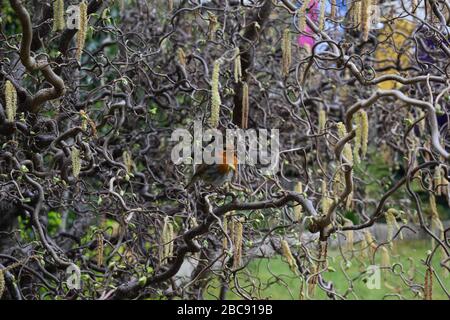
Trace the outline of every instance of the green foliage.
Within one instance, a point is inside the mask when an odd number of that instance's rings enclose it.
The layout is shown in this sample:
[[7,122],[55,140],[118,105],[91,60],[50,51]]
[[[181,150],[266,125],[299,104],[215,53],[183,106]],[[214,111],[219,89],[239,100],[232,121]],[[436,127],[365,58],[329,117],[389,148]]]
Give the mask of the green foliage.
[[61,213],[53,211],[50,211],[47,216],[48,220],[48,224],[47,229],[50,235],[52,235],[52,236],[56,234],[60,226],[62,221],[61,217]]
[[[399,274],[402,266],[404,272],[403,276],[407,278],[411,273],[411,262],[415,268],[413,277],[414,283],[423,283],[426,267],[422,264],[431,243],[424,241],[415,241],[411,242],[405,241],[397,244],[397,253],[392,254],[391,263],[398,263],[395,268],[395,273],[383,269],[381,273],[382,277],[380,289],[369,289],[366,284],[367,279],[364,273],[369,263],[361,261],[355,257],[348,263],[343,259],[339,251],[335,249],[329,251],[328,260],[329,266],[328,271],[323,273],[324,279],[328,281],[332,281],[336,291],[341,294],[350,289],[348,278],[353,280],[353,288],[347,299],[399,299],[395,294],[399,293],[409,299],[423,299],[409,289],[407,285],[402,280]],[[294,300],[298,299],[301,280],[289,269],[288,264],[279,256],[273,258],[258,259],[251,262],[243,271],[239,272],[239,284],[248,289],[256,284],[258,287],[253,294],[262,299],[272,299],[279,300],[283,299]],[[217,278],[209,285],[206,295],[208,299],[217,299],[220,288]],[[445,293],[436,283],[433,287],[433,299],[447,300]],[[439,266],[440,255],[436,255],[433,260],[433,265],[443,280],[448,281],[443,275],[443,270]],[[233,291],[233,281],[231,281],[227,299],[235,300],[240,299]],[[317,287],[314,299],[327,299],[326,294]],[[380,263],[380,251],[376,256],[375,263]]]

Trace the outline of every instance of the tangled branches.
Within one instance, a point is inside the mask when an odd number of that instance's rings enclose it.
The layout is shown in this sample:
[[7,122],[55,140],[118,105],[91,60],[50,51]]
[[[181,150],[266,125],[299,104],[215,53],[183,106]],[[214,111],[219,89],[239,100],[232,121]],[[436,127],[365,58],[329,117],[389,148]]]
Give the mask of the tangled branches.
[[[289,0],[199,1],[48,1],[2,0],[0,34],[0,267],[3,298],[22,299],[202,298],[208,295],[225,299],[230,292],[243,299],[261,298],[260,291],[267,285],[247,270],[263,258],[283,254],[291,270],[282,275],[270,271],[276,283],[289,287],[283,275],[300,281],[299,292],[290,294],[295,298],[311,298],[319,290],[332,299],[350,298],[352,291],[340,288],[328,278],[330,252],[339,252],[347,264],[353,256],[362,255],[362,266],[377,259],[384,270],[402,279],[404,290],[396,295],[432,298],[430,283],[450,297],[444,274],[450,271],[450,230],[444,219],[448,214],[449,190],[449,117],[450,85],[448,73],[450,6],[446,0],[420,1],[412,7],[409,1],[293,1]],[[194,120],[221,130],[236,129],[280,129],[279,172],[271,176],[263,174],[260,165],[240,165],[233,182],[216,190],[198,183],[193,193],[184,189],[193,172],[191,166],[169,161],[174,144],[170,136],[177,127],[193,131]],[[390,261],[398,237],[419,234],[432,243],[418,264],[427,271],[422,278],[403,278],[403,263]],[[72,264],[81,270],[81,287],[69,287],[65,271]],[[373,229],[386,223],[389,237],[374,239]],[[69,4],[78,8],[80,24],[70,22]],[[355,280],[347,276],[348,288]]]

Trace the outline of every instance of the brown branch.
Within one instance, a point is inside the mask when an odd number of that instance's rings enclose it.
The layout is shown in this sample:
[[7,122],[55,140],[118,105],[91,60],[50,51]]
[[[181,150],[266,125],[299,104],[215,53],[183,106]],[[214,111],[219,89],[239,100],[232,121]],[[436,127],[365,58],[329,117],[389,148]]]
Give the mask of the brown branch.
[[31,54],[31,47],[33,36],[32,23],[28,12],[20,0],[10,0],[11,5],[18,16],[23,30],[23,36],[20,47],[20,58],[22,63],[30,73],[39,69],[48,83],[49,82],[53,87],[41,89],[32,97],[30,104],[27,108],[33,113],[37,113],[42,105],[43,104],[48,101],[56,99],[65,94],[65,88],[64,81],[57,75],[53,71],[46,59],[37,61]]

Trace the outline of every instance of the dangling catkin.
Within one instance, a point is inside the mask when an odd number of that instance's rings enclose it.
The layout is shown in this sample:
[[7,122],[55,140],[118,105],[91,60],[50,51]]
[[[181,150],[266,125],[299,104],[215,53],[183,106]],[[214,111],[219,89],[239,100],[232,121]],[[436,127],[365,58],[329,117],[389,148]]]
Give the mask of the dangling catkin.
[[219,91],[219,79],[221,62],[220,58],[214,62],[211,86],[212,95],[211,98],[211,112],[209,120],[209,125],[213,128],[217,128],[219,123],[220,108],[221,104],[221,99]]
[[4,270],[2,269],[0,269],[0,299],[1,299],[5,290],[5,281]]
[[236,49],[234,61],[234,75],[235,83],[238,83],[242,77],[242,68],[241,63],[240,50],[238,46]]
[[363,41],[367,41],[369,35],[371,23],[370,22],[370,15],[371,9],[372,3],[371,5],[372,0],[361,0],[361,17],[360,22],[361,20],[361,26],[360,26],[362,34]]
[[78,178],[81,171],[81,162],[80,151],[74,146],[73,145],[71,152],[71,159],[72,169],[72,173],[75,178]]
[[186,56],[184,51],[181,47],[177,49],[177,55],[178,63],[183,67],[187,66],[186,65]]
[[218,20],[217,16],[211,13],[209,13],[209,22],[208,33],[208,37],[209,41],[214,41],[216,37],[216,33],[218,26]]
[[248,125],[249,105],[249,88],[247,83],[245,81],[243,85],[242,105],[242,118],[241,129],[247,129]]
[[390,257],[389,252],[387,248],[383,246],[383,247],[378,248],[381,250],[381,266],[384,267],[390,267]]
[[82,1],[79,7],[79,26],[76,39],[77,46],[77,50],[75,56],[78,61],[80,61],[86,38],[88,26],[88,22],[87,5],[85,1]]
[[[354,234],[353,230],[347,230],[346,232],[345,230],[346,244],[346,251],[350,253],[352,253],[354,248],[353,244],[354,242]],[[346,219],[344,225],[344,227],[348,227],[353,226],[353,222],[350,220]]]
[[96,239],[97,237],[97,265],[99,268],[103,266],[104,252],[104,238],[102,232],[97,232]]
[[432,268],[430,267],[428,267],[425,274],[424,289],[424,300],[432,300],[432,296],[433,280],[433,275]]
[[348,210],[351,210],[353,206],[353,192],[352,190],[348,196],[347,196],[346,200],[346,204],[345,208]]
[[243,236],[243,224],[241,219],[239,219],[233,222],[234,247],[233,266],[234,270],[235,269],[240,267],[241,263],[242,254]]
[[171,224],[170,217],[165,217],[164,222],[161,234],[161,244],[159,252],[159,259],[160,263],[165,263],[168,258],[172,255],[173,247],[173,225]]
[[171,257],[173,256],[174,248],[174,241],[173,241],[175,237],[174,232],[174,225],[170,222],[169,221],[168,228],[168,233],[167,238],[168,242],[167,257]]
[[368,147],[368,141],[369,129],[368,116],[366,111],[364,110],[359,111],[360,116],[361,136],[361,157],[363,158],[366,156]]
[[282,70],[283,76],[288,76],[292,60],[291,51],[291,37],[289,28],[286,28],[283,33],[282,44]]
[[[294,217],[295,221],[300,221],[302,217],[303,213],[302,212],[302,206],[300,205],[296,205],[294,208]],[[303,187],[301,182],[299,181],[298,181],[295,186],[295,190],[294,191],[300,194],[304,193],[303,192]]]
[[329,197],[328,195],[326,181],[324,180],[322,180],[322,198],[321,202],[322,208],[322,213],[325,215],[327,215],[329,211],[332,201]]
[[307,8],[308,10],[310,0],[304,0],[302,5],[300,8],[298,13],[298,17],[299,21],[298,20],[299,30],[300,32],[304,32],[306,27],[306,22]]
[[[429,201],[430,205],[431,217],[431,230],[434,232],[438,232],[439,234],[439,238],[443,240],[445,239],[444,227],[439,215],[439,213],[437,209],[436,200],[434,194],[430,194]],[[435,241],[434,238],[431,239],[432,243],[432,244],[433,249],[435,245]],[[443,255],[445,258],[446,254],[444,248],[442,248]]]
[[334,195],[338,195],[343,191],[344,187],[344,175],[343,171],[339,168],[338,167],[337,171],[334,176],[333,183],[333,191]]
[[211,83],[211,114],[209,120],[209,125],[213,128],[217,128],[219,125],[220,105],[222,102],[220,98],[219,88],[219,84],[220,66],[223,62],[219,59],[214,62],[214,66],[213,71]]
[[223,252],[225,252],[228,248],[228,240],[227,233],[228,235],[228,230],[229,224],[228,226],[229,215],[230,214],[226,213],[223,218],[222,225],[224,233],[223,238],[222,244],[223,246]]
[[373,255],[374,252],[377,248],[376,242],[375,241],[372,236],[372,235],[369,230],[366,230],[364,233],[365,240],[368,246],[368,248],[370,248],[371,255]]
[[325,131],[325,127],[327,119],[327,115],[325,110],[322,108],[321,108],[318,113],[318,126],[319,132],[321,132]]
[[133,169],[134,163],[132,159],[131,155],[126,149],[123,153],[122,158],[127,170],[127,173],[131,173]]
[[324,30],[325,20],[325,14],[326,4],[327,0],[320,0],[320,7],[319,24],[319,29],[320,31]]
[[349,11],[349,18],[351,22],[355,25],[357,25],[360,23],[361,11],[361,2],[359,1],[355,1],[357,2],[353,2],[353,3],[350,10]]
[[55,0],[53,4],[53,31],[57,31],[64,30],[65,26],[64,11],[64,0]]
[[[396,219],[397,211],[397,210],[393,208],[389,208],[385,213],[385,217],[387,226],[387,241],[391,242],[389,244],[389,245],[392,250],[394,247],[394,238],[393,240],[394,233],[394,229],[395,229],[399,230],[399,226]],[[402,240],[402,235],[401,231],[399,235]]]
[[[344,147],[343,150],[343,155],[349,163],[351,166],[353,163],[353,156],[351,147],[349,143],[347,142]],[[345,126],[342,122],[338,122],[340,123],[337,123],[338,133],[339,138],[342,139],[347,135],[347,132]]]
[[6,112],[7,121],[12,122],[15,120],[17,109],[17,93],[15,88],[13,84],[8,80],[7,80],[5,84],[5,92]]
[[298,267],[295,259],[290,249],[289,245],[287,241],[283,239],[281,242],[281,247],[282,253],[288,263],[291,270],[293,272],[294,272],[296,275],[298,271]]
[[335,19],[336,18],[337,8],[336,0],[331,0],[330,4],[331,6],[330,18],[333,19]]
[[363,261],[365,261],[368,257],[368,252],[367,252],[369,247],[365,238],[364,238],[360,241],[359,245],[360,249],[359,250],[359,258]]
[[354,146],[353,150],[353,154],[354,162],[358,164],[360,161],[360,155],[359,153],[361,148],[362,142],[362,132],[361,119],[361,115],[359,112],[354,116],[356,124]]

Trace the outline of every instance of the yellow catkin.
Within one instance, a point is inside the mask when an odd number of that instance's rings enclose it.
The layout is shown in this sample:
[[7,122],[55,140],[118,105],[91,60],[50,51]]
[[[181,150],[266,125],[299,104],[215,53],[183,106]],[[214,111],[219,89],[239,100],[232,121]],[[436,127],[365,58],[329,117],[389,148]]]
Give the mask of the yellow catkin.
[[425,274],[424,287],[424,300],[432,300],[432,298],[433,276],[432,268],[430,267],[428,267]]
[[78,178],[81,171],[81,162],[80,151],[74,146],[71,151],[71,157],[72,173],[75,178]]
[[320,31],[324,30],[325,20],[325,12],[327,0],[320,0],[320,6],[319,23],[319,29]]
[[245,82],[243,85],[242,105],[242,119],[241,128],[243,129],[247,129],[248,125],[249,107],[249,88],[247,83]]
[[341,169],[337,169],[337,171],[334,176],[333,183],[333,191],[334,195],[338,195],[343,191],[344,185],[344,174],[342,170]]
[[[398,212],[395,208],[390,208],[385,212],[385,216],[387,228],[387,241],[390,241],[390,246],[392,250],[394,247],[393,237],[394,235],[394,229],[399,230],[399,226],[397,222],[396,217]],[[400,232],[399,236],[401,240],[402,238],[402,233]]]
[[442,171],[441,166],[436,166],[435,169],[433,179],[434,186],[434,190],[438,196],[442,195],[442,191],[445,190],[442,188],[443,182]]
[[353,191],[347,196],[346,201],[346,208],[347,210],[351,210],[353,207]]
[[186,56],[184,50],[182,48],[178,48],[177,51],[177,59],[179,64],[184,67],[186,66]]
[[220,58],[214,62],[211,85],[211,112],[209,120],[209,125],[213,128],[217,128],[219,123],[220,109],[221,103],[221,99],[219,91],[219,79],[221,62]]
[[64,0],[55,0],[53,4],[53,31],[57,31],[64,30],[65,26],[64,12],[65,12],[64,4]]
[[168,228],[168,233],[167,238],[168,242],[167,257],[171,257],[173,256],[174,248],[174,240],[175,236],[174,231],[174,225],[171,223],[169,223]]
[[365,238],[364,238],[360,241],[359,246],[359,257],[361,261],[365,261],[368,257],[368,250],[369,246]]
[[367,41],[369,35],[371,23],[370,22],[370,15],[372,3],[371,4],[372,0],[361,0],[361,14],[360,12],[361,17],[360,19],[361,23],[360,27],[361,29],[363,41]]
[[353,2],[353,4],[350,10],[349,11],[349,18],[351,22],[355,25],[357,25],[360,23],[361,3],[360,1],[355,1],[357,2]]
[[[441,194],[448,196],[449,195],[448,191],[449,187],[449,182],[445,176],[445,174],[443,171],[441,174],[441,183],[440,190]],[[442,168],[441,170],[443,170]]]
[[104,260],[104,238],[102,233],[98,231],[97,236],[97,265],[99,268],[103,266]]
[[[353,156],[351,147],[349,143],[346,143],[343,149],[343,155],[345,158],[349,163],[351,166],[353,163]],[[339,122],[337,125],[338,131],[338,135],[340,139],[344,138],[347,134],[347,132],[345,126],[342,122]]]
[[[300,205],[296,205],[294,208],[294,218],[296,221],[300,221],[303,215],[302,208],[302,206]],[[303,186],[301,182],[300,181],[296,183],[294,191],[300,194],[304,193],[303,192]]]
[[234,231],[233,233],[234,237],[234,247],[233,266],[234,269],[239,268],[241,264],[242,256],[243,234],[243,224],[241,219],[235,221],[233,225]]
[[214,41],[216,37],[216,32],[218,28],[218,20],[217,16],[211,13],[209,13],[209,21],[208,34],[208,38],[210,41]]
[[431,217],[435,216],[439,216],[437,208],[436,201],[434,194],[430,194],[429,201],[430,209],[431,213]]
[[368,148],[369,127],[368,116],[366,111],[364,110],[359,111],[360,116],[361,136],[361,157],[363,158],[366,156]]
[[8,80],[7,80],[5,84],[5,90],[6,114],[7,120],[12,123],[15,119],[17,111],[17,93],[15,88],[13,84]]
[[306,20],[307,10],[309,6],[309,0],[304,0],[302,5],[299,10],[298,15],[298,24],[299,30],[300,32],[304,32],[306,27]]
[[240,49],[237,47],[236,49],[234,61],[234,77],[235,83],[238,83],[242,77],[242,69],[241,62]]
[[384,267],[390,267],[390,255],[388,249],[385,247],[380,247],[379,249],[381,252],[381,266]]
[[330,16],[331,19],[335,19],[337,14],[337,7],[336,0],[331,0],[330,3],[331,7]]
[[81,125],[82,129],[86,132],[88,123],[92,130],[92,134],[93,134],[95,138],[97,135],[97,130],[95,122],[91,119],[90,118],[86,112],[82,109],[80,110],[81,122],[82,120]]
[[2,269],[0,269],[0,299],[1,299],[5,290],[5,281],[4,270]]
[[127,173],[131,173],[133,170],[134,163],[132,159],[131,155],[126,149],[123,153],[122,158],[127,170]]
[[322,108],[321,108],[318,113],[318,126],[319,132],[323,132],[325,131],[325,127],[327,119],[327,115],[325,110]]
[[170,220],[170,217],[165,217],[164,222],[161,234],[161,244],[159,252],[159,257],[160,263],[165,263],[168,258],[172,255],[173,249],[173,226]]
[[286,240],[282,240],[281,243],[281,247],[282,253],[286,260],[289,265],[289,266],[292,271],[293,272],[297,274],[298,270],[298,267],[295,259],[294,256],[293,256],[288,243]]
[[322,198],[321,202],[322,208],[322,213],[326,215],[328,212],[330,208],[331,204],[331,200],[328,196],[326,181],[324,180],[322,180]]
[[361,119],[361,115],[358,111],[354,117],[356,122],[355,135],[353,153],[354,162],[359,164],[360,160],[360,151],[362,143],[362,134]]
[[366,230],[364,233],[364,237],[367,244],[368,245],[368,249],[370,249],[370,253],[372,256],[377,247],[376,241],[374,239],[370,231]]
[[[431,228],[433,232],[437,232],[439,234],[439,238],[443,240],[445,239],[444,227],[439,215],[437,208],[435,196],[434,194],[430,194],[429,201],[430,206],[431,222]],[[432,239],[432,245],[433,249],[435,245],[435,241],[433,237]],[[442,248],[443,256],[447,256],[446,255],[444,248]]]
[[283,32],[282,45],[282,72],[284,76],[288,76],[292,60],[291,51],[291,38],[290,31],[287,27]]
[[[354,231],[352,230],[347,230],[346,232],[345,230],[346,244],[346,251],[350,253],[352,253],[354,249],[354,245],[353,247],[354,241]],[[349,227],[353,225],[352,221],[347,219],[346,220],[344,224],[344,227]]]
[[228,223],[229,217],[228,219],[228,214],[225,214],[223,218],[222,226],[223,228],[224,234],[222,243],[223,247],[223,252],[225,252],[228,248],[228,236],[227,238],[228,230]]
[[76,40],[77,46],[77,50],[75,56],[78,61],[80,61],[83,49],[84,49],[87,32],[88,26],[88,22],[87,5],[85,1],[82,1],[79,7],[79,23],[77,35]]

